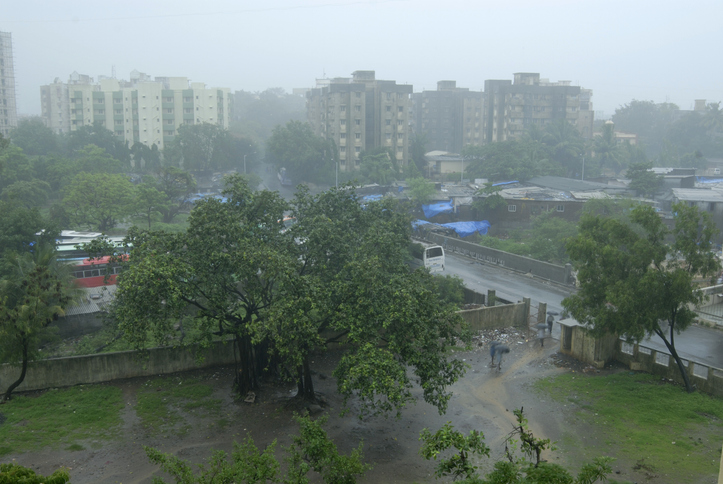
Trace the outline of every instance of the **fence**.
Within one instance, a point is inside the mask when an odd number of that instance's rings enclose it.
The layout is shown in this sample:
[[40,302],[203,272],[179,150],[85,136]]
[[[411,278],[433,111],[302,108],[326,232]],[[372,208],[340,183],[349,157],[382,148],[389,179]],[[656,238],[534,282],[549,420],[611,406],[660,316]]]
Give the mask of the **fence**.
[[[657,375],[680,384],[684,384],[683,378],[673,357],[667,353],[637,344],[631,344],[619,339],[615,352],[615,360],[628,366],[631,370],[642,371]],[[696,362],[687,360],[683,360],[690,381],[699,390],[718,397],[723,397],[723,370]]]

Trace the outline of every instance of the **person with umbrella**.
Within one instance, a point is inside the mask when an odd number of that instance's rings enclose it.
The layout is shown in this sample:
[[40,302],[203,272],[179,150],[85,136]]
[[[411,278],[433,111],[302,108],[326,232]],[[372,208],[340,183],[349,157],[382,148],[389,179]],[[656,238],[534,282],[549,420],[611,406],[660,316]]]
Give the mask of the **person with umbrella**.
[[547,321],[547,326],[549,330],[550,335],[551,335],[554,321],[554,316],[552,312],[548,312]]

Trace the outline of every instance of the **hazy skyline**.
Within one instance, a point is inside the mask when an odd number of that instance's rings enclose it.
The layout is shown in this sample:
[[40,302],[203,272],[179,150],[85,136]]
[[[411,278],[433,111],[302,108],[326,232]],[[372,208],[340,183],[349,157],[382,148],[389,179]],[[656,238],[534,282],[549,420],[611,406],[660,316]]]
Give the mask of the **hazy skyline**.
[[58,79],[65,83],[73,70],[93,77],[110,76],[114,67],[118,79],[127,79],[133,69],[155,76],[183,76],[211,87],[227,87],[233,90],[258,91],[277,86],[285,89],[314,87],[317,77],[349,77],[354,70],[376,70],[376,77],[414,85],[414,92],[436,89],[437,80],[457,80],[457,86],[482,91],[485,79],[512,79],[514,72],[536,72],[551,81],[567,80],[593,91],[593,107],[609,118],[616,108],[634,99],[676,103],[683,109],[691,109],[696,98],[723,102],[723,68],[718,51],[723,43],[723,30],[720,26],[723,1],[656,1],[508,0],[504,2],[449,0],[440,3],[429,0],[266,0],[262,2],[216,0],[193,2],[188,0],[105,2],[81,0],[72,3],[29,1],[5,4],[0,20],[0,31],[12,32],[14,53],[18,115],[40,115],[40,86]]

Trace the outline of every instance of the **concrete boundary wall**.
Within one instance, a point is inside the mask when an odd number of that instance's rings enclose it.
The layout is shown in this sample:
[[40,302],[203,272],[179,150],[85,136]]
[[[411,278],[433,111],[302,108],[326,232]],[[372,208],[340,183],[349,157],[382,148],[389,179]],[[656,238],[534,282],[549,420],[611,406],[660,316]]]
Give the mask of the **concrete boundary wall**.
[[528,319],[530,308],[530,302],[528,298],[525,298],[524,302],[520,303],[488,307],[458,311],[459,315],[468,322],[471,331],[475,331],[513,326],[519,328],[528,328]]
[[[234,363],[234,347],[232,342],[215,342],[208,348],[197,348],[169,347],[155,348],[142,353],[131,351],[98,354],[72,357],[56,358],[30,362],[25,380],[14,390],[18,392],[105,382],[122,379],[173,373]],[[4,393],[9,386],[20,376],[21,367],[4,364],[0,366],[0,392]]]
[[572,266],[568,264],[562,266],[486,247],[459,239],[431,233],[423,240],[443,246],[447,252],[460,254],[482,262],[499,265],[514,270],[526,273],[561,284],[573,284]]
[[[619,362],[628,366],[631,370],[642,371],[674,381],[684,386],[684,382],[674,358],[667,353],[637,344],[630,344],[618,339],[615,348],[614,359]],[[683,359],[691,382],[699,391],[719,397],[723,397],[723,369],[712,367]]]
[[[130,378],[167,374],[235,363],[233,342],[215,342],[209,348],[187,347],[171,347],[155,348],[142,353],[130,351],[48,359],[30,362],[25,379],[15,391],[19,392],[97,383]],[[468,310],[457,311],[469,324],[472,331],[513,326],[526,328],[530,307],[530,300],[526,297],[522,303],[501,305]],[[4,393],[8,387],[19,377],[21,371],[20,367],[2,363],[0,367],[0,392]],[[484,300],[484,296],[470,291],[465,296],[471,299]]]

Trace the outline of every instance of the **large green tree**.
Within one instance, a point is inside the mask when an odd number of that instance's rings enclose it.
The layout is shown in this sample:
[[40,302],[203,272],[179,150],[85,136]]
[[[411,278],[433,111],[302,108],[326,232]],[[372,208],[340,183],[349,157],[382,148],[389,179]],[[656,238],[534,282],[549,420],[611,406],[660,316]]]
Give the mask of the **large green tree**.
[[647,162],[631,164],[626,173],[626,176],[630,179],[629,188],[635,190],[640,195],[647,197],[651,197],[662,187],[663,180],[662,176],[651,171],[653,163]]
[[[386,200],[363,205],[348,186],[313,196],[302,188],[294,202],[294,214],[298,221],[288,232],[303,244],[297,244],[304,288],[314,288],[314,293],[304,293],[303,301],[310,310],[284,313],[286,318],[274,318],[275,325],[268,326],[275,335],[290,334],[294,327],[313,328],[308,332],[323,335],[324,344],[341,339],[348,349],[335,371],[339,391],[346,401],[353,396],[360,399],[359,413],[363,415],[396,412],[413,399],[411,373],[423,387],[423,399],[443,412],[451,395],[447,388],[464,373],[464,363],[454,358],[449,358],[445,349],[459,337],[466,339],[465,326],[451,307],[431,291],[430,274],[424,271],[409,272],[407,264],[411,226],[409,216],[394,211],[393,202]],[[293,348],[295,358],[305,367],[310,348],[301,344]],[[313,391],[305,381],[304,391]]]
[[15,145],[19,147],[29,156],[49,155],[58,152],[59,148],[59,141],[57,135],[49,128],[45,124],[41,117],[33,117],[20,120],[17,126],[10,134],[10,138]]
[[334,177],[334,166],[338,159],[336,148],[332,142],[315,135],[309,123],[298,121],[289,121],[285,125],[276,127],[267,142],[266,156],[268,161],[278,169],[285,168],[289,177],[295,182],[302,181],[316,182],[333,181]]
[[21,372],[17,380],[8,386],[2,400],[9,400],[12,393],[25,379],[29,362],[40,357],[39,347],[53,335],[50,325],[58,316],[62,316],[66,307],[78,296],[70,271],[70,267],[56,260],[55,246],[39,244],[34,246],[32,252],[6,254],[2,261],[0,285],[0,361],[21,365]]
[[[233,138],[226,128],[210,123],[203,123],[191,125],[183,125],[179,127],[177,134],[168,148],[163,152],[166,162],[176,166],[181,166],[186,170],[197,172],[206,172],[227,170],[239,166],[239,154]],[[241,165],[243,162],[243,155],[241,155]]]
[[197,185],[195,177],[189,172],[176,167],[163,167],[158,171],[156,179],[157,184],[156,188],[167,196],[167,203],[159,209],[163,215],[163,223],[170,223],[181,211],[190,210],[191,205],[190,198],[195,193]]
[[257,387],[263,370],[268,366],[268,342],[255,340],[254,325],[256,321],[264,321],[270,306],[284,294],[286,284],[299,263],[293,251],[293,239],[280,233],[278,223],[287,207],[286,202],[275,192],[251,192],[242,176],[230,177],[228,187],[224,194],[229,200],[207,199],[197,202],[189,220],[190,226],[186,232],[177,234],[129,231],[129,241],[133,247],[129,267],[118,277],[117,306],[118,324],[126,339],[138,347],[144,347],[149,336],[155,335],[160,342],[166,340],[180,320],[196,328],[197,339],[188,338],[188,343],[208,341],[213,335],[232,338],[239,360],[236,385],[242,394]]
[[98,174],[79,173],[66,188],[63,198],[63,206],[69,215],[72,223],[104,232],[116,226],[122,219],[133,214],[134,210],[133,204],[135,195],[134,187],[126,176],[117,174],[96,173]]
[[378,149],[367,152],[360,153],[360,164],[359,171],[365,182],[372,184],[388,185],[395,180],[398,175],[398,167],[392,153],[385,149]]
[[104,150],[112,158],[121,162],[130,169],[130,149],[122,138],[118,137],[111,131],[107,129],[98,122],[94,122],[92,125],[84,126],[78,128],[67,135],[67,148],[69,157],[75,157],[78,152],[89,145],[94,145]]
[[[686,329],[695,319],[694,308],[704,300],[703,292],[695,285],[695,279],[710,277],[720,270],[720,265],[714,254],[712,240],[717,231],[708,214],[683,204],[673,205],[676,226],[669,232],[660,216],[650,206],[637,206],[631,211],[629,221],[620,218],[585,215],[580,220],[578,235],[567,243],[567,251],[578,273],[579,291],[563,300],[563,305],[570,314],[596,334],[610,333],[623,336],[630,342],[639,342],[652,334],[660,337],[675,360],[688,392],[693,391],[687,370],[676,350],[675,335]],[[670,235],[672,243],[665,242]]]

